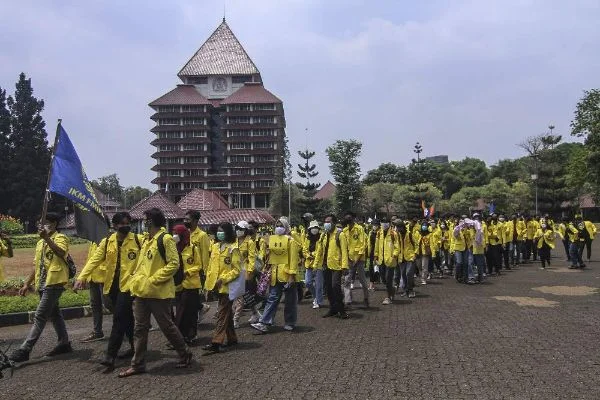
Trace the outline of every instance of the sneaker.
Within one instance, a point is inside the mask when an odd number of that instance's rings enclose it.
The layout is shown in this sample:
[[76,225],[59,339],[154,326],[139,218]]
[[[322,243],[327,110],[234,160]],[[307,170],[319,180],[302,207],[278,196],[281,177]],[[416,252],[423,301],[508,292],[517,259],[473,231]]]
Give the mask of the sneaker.
[[431,280],[431,275],[432,274],[428,273],[427,278],[427,280]]
[[103,340],[104,338],[104,334],[102,333],[98,334],[94,332],[91,332],[91,333],[80,341],[83,343],[88,343]]
[[24,362],[29,360],[29,351],[23,350],[25,349],[18,348],[13,351],[9,357],[8,357],[10,361],[15,362]]
[[284,325],[283,329],[286,331],[290,331],[290,332],[294,330],[294,326],[290,325],[286,325],[288,324]]
[[344,311],[345,312],[341,312],[336,315],[338,318],[343,319],[348,319],[350,318],[349,314]]
[[238,329],[240,327],[239,320],[234,320],[234,329]]
[[354,283],[351,283],[350,285],[350,289],[353,290],[354,288]]
[[471,285],[474,284],[475,284],[475,279],[473,278],[469,278],[467,282],[467,284]]
[[415,292],[414,291],[410,291],[408,294],[408,297],[411,298],[415,298],[416,296]]
[[400,296],[403,297],[407,296],[406,295],[406,291],[402,291],[401,293],[400,291]]
[[540,267],[540,270],[544,270],[547,268],[544,267]]
[[427,285],[426,279],[425,281],[424,279],[421,281],[421,285]]
[[387,297],[383,300],[382,304],[385,305],[390,305],[391,303],[391,302],[390,298],[387,298]]
[[319,304],[315,301],[314,300],[312,307],[314,309],[318,309],[320,308]]
[[248,323],[253,324],[258,323],[260,321],[261,315],[260,313],[256,313],[258,314],[254,314],[249,318]]
[[58,345],[52,350],[45,355],[47,357],[52,357],[63,354],[69,353],[73,351],[71,344],[70,343]]
[[252,324],[251,323],[251,327],[263,333],[269,332],[268,331],[268,326],[260,322]]

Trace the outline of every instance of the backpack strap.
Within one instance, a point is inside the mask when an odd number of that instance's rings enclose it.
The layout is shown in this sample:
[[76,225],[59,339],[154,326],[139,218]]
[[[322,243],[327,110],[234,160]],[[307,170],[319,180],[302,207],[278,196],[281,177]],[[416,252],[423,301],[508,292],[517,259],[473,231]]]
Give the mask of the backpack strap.
[[141,248],[141,244],[139,240],[138,235],[134,233],[134,237],[139,251]]
[[104,254],[105,252],[104,258],[106,261],[106,256],[108,245],[109,239],[115,234],[113,233],[112,233],[105,238],[105,243]]
[[167,233],[163,232],[158,236],[157,241],[157,245],[158,251],[162,258],[165,263],[167,263],[166,254],[166,250],[164,244],[164,235]]

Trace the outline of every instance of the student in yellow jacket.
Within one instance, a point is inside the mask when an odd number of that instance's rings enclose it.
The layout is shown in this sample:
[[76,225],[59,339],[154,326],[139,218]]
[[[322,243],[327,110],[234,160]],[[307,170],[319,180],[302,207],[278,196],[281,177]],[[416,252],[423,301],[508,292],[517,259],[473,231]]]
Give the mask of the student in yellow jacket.
[[59,301],[69,277],[69,270],[64,258],[68,255],[69,239],[63,234],[56,231],[61,215],[54,213],[48,213],[39,228],[39,234],[41,238],[36,245],[34,258],[33,269],[19,292],[22,297],[28,293],[31,284],[35,281],[35,288],[40,296],[40,301],[35,312],[33,324],[26,339],[19,348],[14,350],[8,358],[14,362],[23,362],[29,360],[29,355],[44,329],[47,321],[51,321],[58,337],[58,345],[46,356],[53,356],[65,353],[72,352],[72,350],[62,313],[59,307]]
[[380,280],[380,276],[379,271],[377,273],[375,270],[375,245],[377,236],[380,228],[380,221],[376,219],[371,222],[371,227],[368,233],[367,238],[367,253],[369,260],[369,276],[370,280],[369,285],[369,290],[374,291],[375,289],[375,283]]
[[529,262],[533,255],[533,261],[537,261],[537,246],[534,245],[534,238],[535,234],[540,227],[538,221],[530,216],[528,216],[525,221],[526,225],[525,253],[524,257],[524,261]]
[[335,226],[337,220],[335,216],[329,215],[324,220],[323,231],[318,243],[316,259],[316,263],[321,264],[324,270],[324,284],[330,306],[328,312],[323,316],[324,318],[334,316],[344,319],[349,318],[345,310],[343,301],[342,282],[343,275],[347,274],[349,266],[348,251],[348,242],[344,232],[337,232]]
[[218,317],[211,342],[212,343],[202,348],[209,354],[220,352],[225,344],[230,347],[237,344],[237,336],[233,324],[233,301],[229,295],[229,284],[233,281],[238,278],[243,267],[243,260],[237,243],[237,239],[233,225],[225,221],[219,225],[216,235],[217,242],[212,247],[210,260],[206,280],[205,289],[217,292],[219,301],[217,315]]
[[571,264],[569,268],[571,269],[584,268],[586,267],[582,259],[580,249],[580,231],[577,226],[577,220],[568,223],[566,231],[569,242],[569,250],[570,260]]
[[398,257],[400,253],[400,249],[398,239],[397,230],[402,229],[406,230],[407,228],[403,221],[398,218],[396,227],[392,227],[389,221],[385,218],[381,220],[381,228],[378,233],[375,244],[375,262],[379,267],[383,282],[386,284],[387,295],[382,304],[387,305],[392,303],[396,289],[394,286],[394,276],[398,275],[399,282],[398,263]]
[[[106,267],[100,264],[99,268],[94,269],[89,278],[89,288],[90,306],[92,313],[93,329],[91,333],[80,341],[84,343],[97,341],[103,339],[104,335],[102,327],[103,323],[103,313],[104,309],[103,300],[103,284],[105,280]],[[92,258],[98,246],[99,245],[93,242],[89,242],[88,254],[86,259],[86,263]]]
[[317,256],[320,234],[321,236],[321,230],[318,221],[315,220],[310,222],[302,245],[303,256],[305,264],[305,283],[307,288],[310,292],[313,299],[312,309],[317,309],[323,306],[323,267],[321,262],[317,262]]
[[160,329],[179,356],[179,361],[175,367],[180,368],[186,368],[191,364],[192,354],[189,350],[181,333],[172,319],[172,300],[175,296],[175,286],[173,278],[180,266],[179,257],[175,242],[172,236],[165,231],[166,219],[162,211],[157,208],[153,208],[144,212],[145,217],[144,225],[149,234],[147,238],[142,245],[138,262],[129,281],[129,288],[134,299],[133,308],[135,322],[134,329],[134,345],[135,353],[132,359],[130,367],[119,374],[121,378],[145,372],[145,354],[147,350],[148,333],[150,328],[150,319],[153,315]]
[[461,219],[454,229],[452,234],[454,242],[454,253],[456,269],[456,280],[461,283],[468,283],[469,279],[468,263],[469,253],[469,243],[471,243],[471,233],[470,233],[472,222],[467,222],[465,217]]
[[545,220],[540,225],[540,229],[537,230],[534,236],[535,245],[538,249],[538,253],[540,257],[541,265],[542,263],[541,269],[546,269],[546,263],[550,266],[551,250],[555,248],[555,242],[556,238],[555,233],[550,225],[547,224]]
[[[133,298],[127,288],[131,275],[139,260],[141,247],[144,237],[131,232],[131,216],[126,212],[116,212],[112,218],[112,224],[115,232],[102,240],[81,271],[74,286],[75,289],[81,289],[91,280],[97,270],[104,269],[103,291],[113,315],[113,322],[106,351],[100,363],[110,369],[114,368],[116,358],[131,358],[134,353],[134,344],[133,333],[134,327],[133,304]],[[118,352],[126,335],[130,345],[130,349],[118,356]]]
[[[362,226],[355,223],[356,215],[351,211],[347,211],[344,216],[344,227],[343,231],[348,241],[349,275],[347,277],[353,281],[355,276],[357,275],[363,291],[363,300],[365,307],[369,307],[368,289],[365,272],[365,266],[367,243],[367,236]],[[351,289],[353,289],[353,285],[351,285]]]
[[[407,295],[410,299],[415,297],[414,286],[415,264],[418,248],[420,241],[420,236],[410,235],[405,224],[399,224],[397,228],[398,258],[397,260],[400,270],[400,274],[403,284],[401,296]],[[391,303],[393,297],[389,299]]]
[[[597,227],[590,221],[586,219],[583,223],[585,230],[587,234],[584,239],[584,245],[587,249],[586,253],[587,257],[586,258],[589,263],[591,258],[592,243],[594,239],[597,232]],[[583,246],[580,250],[583,251]]]
[[6,233],[0,232],[0,283],[4,281],[5,279],[4,275],[4,271],[2,263],[2,257],[13,258],[13,251],[12,242],[10,238]]
[[273,325],[277,310],[279,304],[284,291],[286,292],[284,307],[284,329],[287,331],[294,331],[297,320],[297,311],[298,297],[296,285],[296,278],[299,261],[299,249],[298,244],[290,235],[290,227],[289,223],[285,217],[281,217],[275,224],[274,235],[270,235],[267,244],[267,254],[266,258],[267,268],[270,268],[271,282],[269,293],[263,314],[259,322],[250,325],[255,329],[263,333],[268,332],[270,326]]

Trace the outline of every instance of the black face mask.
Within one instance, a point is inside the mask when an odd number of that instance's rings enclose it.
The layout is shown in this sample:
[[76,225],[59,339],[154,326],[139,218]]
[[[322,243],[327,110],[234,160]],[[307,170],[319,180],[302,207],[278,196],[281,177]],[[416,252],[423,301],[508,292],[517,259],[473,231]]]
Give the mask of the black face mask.
[[191,229],[191,225],[192,226],[190,222],[184,222],[184,226],[188,229]]
[[131,226],[127,225],[125,226],[121,226],[116,230],[120,233],[124,235],[127,235],[131,230]]

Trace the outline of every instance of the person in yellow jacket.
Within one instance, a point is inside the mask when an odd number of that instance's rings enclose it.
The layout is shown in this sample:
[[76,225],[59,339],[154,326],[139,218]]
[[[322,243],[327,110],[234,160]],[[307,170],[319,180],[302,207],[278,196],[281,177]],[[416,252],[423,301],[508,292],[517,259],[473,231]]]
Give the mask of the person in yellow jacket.
[[502,267],[508,270],[511,270],[511,257],[510,259],[511,243],[512,239],[511,234],[512,234],[510,221],[507,221],[504,214],[500,214],[498,217],[498,222],[497,222],[501,245]]
[[5,232],[0,232],[0,283],[4,281],[5,279],[4,275],[4,271],[2,263],[2,257],[13,258],[13,251],[12,242],[9,236]]
[[[90,334],[81,340],[82,343],[92,342],[105,339],[102,327],[103,323],[103,314],[104,310],[103,299],[103,285],[105,277],[106,268],[102,265],[92,272],[88,286],[89,288],[90,306],[92,314],[93,330]],[[94,242],[89,242],[88,255],[87,253],[86,263],[91,259],[98,246],[98,244]]]
[[456,269],[455,276],[456,280],[460,283],[469,283],[469,244],[471,241],[471,235],[470,230],[473,222],[465,217],[463,215],[454,229],[452,234],[454,241],[454,253]]
[[539,223],[536,218],[530,216],[525,217],[526,229],[525,248],[524,261],[529,262],[533,256],[533,261],[537,261],[537,248],[534,244],[534,238],[535,234],[539,228]]
[[200,295],[199,291],[201,287],[200,272],[202,265],[201,255],[199,249],[195,244],[191,243],[189,230],[183,225],[175,225],[173,228],[173,239],[176,244],[177,251],[179,255],[179,269],[175,276],[176,292],[176,305],[175,322],[178,328],[187,344],[192,344],[196,342],[198,318],[198,306],[200,303]]
[[567,233],[567,226],[569,222],[569,221],[568,217],[564,216],[563,216],[560,223],[557,228],[556,232],[559,236],[563,244],[563,245],[565,252],[567,258],[566,259],[568,263],[570,261],[569,246],[569,239]]
[[442,220],[439,226],[440,230],[440,253],[441,263],[444,272],[449,272],[450,264],[450,249],[451,239],[450,230],[446,221]]
[[379,265],[376,269],[375,256],[375,245],[377,236],[380,228],[380,224],[379,220],[375,219],[371,221],[371,227],[368,233],[367,242],[367,254],[369,258],[369,290],[374,291],[375,289],[375,283],[380,281]]
[[9,359],[14,362],[23,362],[29,360],[29,355],[44,329],[48,320],[51,321],[58,337],[58,345],[46,355],[51,356],[72,352],[71,346],[63,316],[59,306],[59,300],[69,279],[69,269],[65,260],[68,254],[69,246],[69,238],[56,230],[62,216],[55,213],[47,213],[39,227],[40,239],[36,246],[32,272],[26,279],[24,285],[19,291],[20,295],[25,296],[33,283],[41,298],[35,312],[33,324],[27,337],[20,347],[16,349],[9,355]]
[[322,233],[317,246],[316,263],[321,265],[324,271],[324,284],[328,299],[329,305],[329,311],[323,317],[325,318],[333,316],[343,319],[349,318],[347,313],[346,313],[343,300],[342,283],[343,276],[348,274],[349,265],[348,252],[348,243],[347,238],[344,232],[337,232],[336,227],[337,218],[333,215],[328,215],[324,220]]
[[439,277],[442,278],[443,276],[443,272],[441,262],[442,231],[438,223],[440,221],[430,220],[429,223],[429,230],[431,238],[432,257],[433,265],[437,271]]
[[[402,284],[401,291],[401,296],[407,296],[413,299],[416,295],[414,291],[415,262],[420,241],[420,235],[410,234],[406,225],[403,223],[397,226],[398,259],[397,260],[399,267]],[[394,299],[393,298],[390,298],[390,302]]]
[[[210,251],[211,247],[214,242],[214,238],[207,232],[203,230],[199,227],[199,223],[201,215],[199,211],[195,210],[189,210],[185,212],[184,220],[184,224],[190,231],[190,241],[199,251],[201,260],[200,273],[201,284],[204,284],[206,269],[207,271],[210,255]],[[201,298],[199,298],[198,311],[198,319],[200,320],[203,314],[204,314],[210,309],[210,305],[202,302]]]
[[208,354],[218,353],[223,349],[224,345],[233,346],[237,344],[238,340],[233,324],[233,301],[229,293],[229,284],[239,277],[243,268],[243,260],[239,249],[236,235],[232,224],[228,222],[223,222],[218,227],[216,234],[216,243],[212,246],[210,260],[206,278],[205,289],[217,292],[219,300],[217,314],[217,320],[211,341],[211,343],[203,348]]
[[256,295],[257,287],[257,279],[264,265],[266,254],[266,241],[264,237],[258,233],[259,229],[259,225],[256,221],[252,220],[248,222],[247,238],[248,236],[251,241],[248,247],[248,263],[246,266],[247,275],[246,288],[247,292],[252,295],[251,299],[245,304],[251,308],[252,314],[248,321],[250,324],[257,323],[260,319],[261,315],[259,311],[258,303],[259,299]]
[[[241,255],[243,268],[246,272],[246,280],[248,280],[249,276],[247,269],[250,264],[250,259],[254,260],[255,256],[255,248],[253,240],[248,234],[249,225],[247,221],[239,221],[234,227],[238,247]],[[242,295],[234,300],[233,307],[234,317],[233,315],[234,326],[235,330],[239,328],[239,321],[244,305],[244,296]],[[254,264],[253,260],[252,264]]]
[[142,245],[138,262],[131,275],[128,286],[134,299],[133,308],[135,322],[134,329],[134,348],[135,352],[129,368],[119,373],[121,378],[145,372],[145,359],[151,315],[154,317],[160,329],[179,356],[179,361],[175,367],[180,368],[186,368],[191,364],[192,354],[189,350],[181,333],[172,319],[172,301],[175,296],[174,276],[180,267],[179,257],[175,242],[172,236],[165,231],[166,219],[162,211],[156,208],[152,208],[144,212],[144,226],[148,232],[148,236]]
[[585,235],[583,237],[583,245],[580,249],[583,255],[584,246],[586,249],[586,258],[587,262],[590,262],[591,256],[592,247],[592,243],[594,239],[597,232],[597,228],[591,221],[587,220],[582,220],[578,223],[582,223],[585,231]]
[[417,264],[420,268],[421,276],[421,284],[426,285],[428,280],[431,280],[433,271],[433,255],[435,247],[432,236],[429,230],[429,224],[424,220],[421,224],[420,236],[417,248]]
[[582,259],[582,253],[580,250],[581,234],[581,230],[583,230],[584,226],[579,227],[577,220],[576,218],[575,220],[570,222],[567,226],[567,235],[569,242],[569,252],[571,260],[571,264],[569,269],[585,268],[586,266]]
[[262,333],[268,332],[271,325],[273,325],[279,303],[284,292],[286,292],[284,307],[284,330],[289,331],[294,331],[297,321],[298,297],[296,285],[296,278],[299,261],[299,247],[297,241],[292,238],[290,234],[290,226],[287,218],[281,217],[275,224],[274,234],[269,236],[267,244],[267,254],[266,258],[267,268],[270,268],[270,273],[271,277],[270,288],[263,315],[257,323],[251,324],[252,327]]
[[[475,282],[480,283],[486,278],[486,268],[485,249],[487,245],[487,240],[486,236],[487,227],[481,220],[480,216],[476,215],[470,230],[468,239],[470,243],[469,247],[472,255],[472,264],[469,271],[469,282],[471,283]],[[477,277],[475,279],[475,273],[477,273]]]
[[535,245],[538,249],[538,253],[540,258],[541,264],[541,269],[546,269],[546,263],[550,265],[551,254],[551,250],[555,248],[555,242],[556,238],[555,233],[551,226],[544,220],[540,225],[540,229],[537,230],[534,236]]
[[[343,231],[348,241],[349,274],[347,278],[353,282],[357,274],[363,293],[363,300],[365,307],[369,307],[368,285],[366,281],[365,266],[367,243],[367,235],[361,225],[355,223],[356,215],[351,211],[347,211],[343,218],[344,227]],[[351,289],[353,289],[353,283],[351,283]],[[350,299],[352,298],[351,293],[350,291]]]
[[[114,368],[116,358],[131,358],[134,353],[133,329],[134,331],[133,298],[127,288],[131,273],[136,266],[138,261],[144,236],[131,232],[131,215],[126,212],[116,212],[112,218],[112,225],[115,232],[103,239],[89,258],[78,276],[74,286],[75,290],[84,288],[86,283],[92,280],[95,272],[103,268],[103,295],[112,312],[113,320],[111,331],[105,354],[100,363],[110,370]],[[129,350],[119,355],[118,352],[126,335],[130,346]]]
[[389,221],[385,218],[381,220],[381,228],[378,233],[375,244],[375,262],[379,266],[383,281],[386,286],[387,295],[382,304],[387,305],[392,303],[396,289],[394,286],[394,281],[395,275],[398,275],[398,282],[400,279],[398,271],[398,258],[400,249],[396,230],[403,226],[406,230],[406,226],[401,219],[397,219],[397,224],[393,229]]
[[317,261],[317,256],[318,244],[321,233],[321,229],[317,220],[315,220],[310,222],[303,240],[302,247],[303,255],[305,266],[305,283],[307,288],[310,292],[313,299],[312,309],[318,309],[323,306],[323,271],[322,264]]
[[495,274],[500,275],[500,271],[502,267],[502,258],[503,254],[502,241],[502,224],[498,220],[498,215],[494,213],[486,221],[488,240],[487,254],[488,256],[486,260],[488,264],[488,271],[493,271]]

